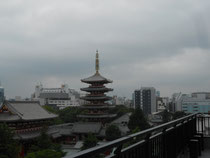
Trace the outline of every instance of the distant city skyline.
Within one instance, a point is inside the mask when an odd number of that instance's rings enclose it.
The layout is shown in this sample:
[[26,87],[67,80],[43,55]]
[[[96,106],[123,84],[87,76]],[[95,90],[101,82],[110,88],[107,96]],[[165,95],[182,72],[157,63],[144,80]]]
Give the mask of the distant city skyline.
[[61,84],[66,83],[69,87],[79,91],[84,85],[80,80],[85,77],[91,75],[94,71],[95,53],[98,48],[100,55],[100,71],[102,75],[113,80],[113,83],[109,87],[113,88],[114,92],[110,94],[131,98],[134,90],[142,87],[154,87],[160,92],[161,96],[171,96],[171,94],[177,92],[188,93],[202,91],[210,91],[210,74],[208,69],[210,66],[210,23],[208,15],[210,14],[210,1],[186,0],[171,1],[165,0],[154,1],[138,0],[131,1],[127,0],[105,1],[89,0],[83,1],[77,0],[65,1],[52,0],[40,1],[23,1],[15,0],[13,1],[0,1],[0,11],[1,9],[0,20],[0,77],[1,85],[4,87],[7,98],[13,98],[16,96],[29,97],[34,91],[35,85],[41,82],[46,87],[60,87]]

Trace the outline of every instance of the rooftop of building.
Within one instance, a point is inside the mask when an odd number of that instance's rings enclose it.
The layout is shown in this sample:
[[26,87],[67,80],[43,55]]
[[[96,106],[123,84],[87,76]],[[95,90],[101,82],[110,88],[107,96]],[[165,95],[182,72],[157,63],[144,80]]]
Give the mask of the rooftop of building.
[[82,82],[89,83],[101,82],[106,83],[112,83],[113,81],[102,76],[102,74],[101,76],[99,72],[96,72],[95,74],[87,78],[81,80]]
[[65,99],[69,98],[69,94],[64,92],[62,93],[58,92],[50,93],[46,92],[42,92],[41,94],[40,92],[40,98],[50,98],[48,99],[53,98],[60,98],[61,100],[61,98]]
[[155,90],[155,88],[153,87],[141,87],[140,89],[136,89],[135,91],[146,90]]
[[43,120],[52,119],[57,117],[58,116],[54,114],[47,111],[39,105],[39,102],[33,101],[6,101],[1,105],[0,110],[4,105],[8,110],[8,112],[6,112],[0,113],[0,121],[5,121],[12,122],[21,120],[22,121],[28,121]]
[[100,131],[102,127],[102,123],[98,122],[78,122],[74,124],[72,131],[72,133],[91,133],[98,134]]

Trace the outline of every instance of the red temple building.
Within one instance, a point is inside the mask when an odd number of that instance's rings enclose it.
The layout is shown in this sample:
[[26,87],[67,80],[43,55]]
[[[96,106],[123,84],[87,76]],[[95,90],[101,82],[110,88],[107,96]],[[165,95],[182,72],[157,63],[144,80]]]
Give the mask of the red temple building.
[[94,75],[87,78],[80,80],[83,82],[89,84],[89,87],[83,88],[81,88],[81,90],[89,93],[86,96],[81,98],[82,100],[83,98],[86,102],[87,103],[81,107],[85,110],[85,113],[81,115],[78,115],[78,117],[87,122],[99,122],[103,124],[104,124],[117,115],[115,114],[109,114],[108,110],[114,107],[107,103],[107,101],[113,99],[105,94],[106,93],[110,91],[113,91],[113,89],[109,88],[106,87],[105,84],[112,83],[112,81],[102,76],[99,72],[99,55],[97,51],[96,56],[96,67],[95,65],[96,71]]
[[[6,123],[8,127],[10,127],[14,132],[14,139],[18,140],[18,142],[22,144],[22,151],[24,156],[24,150],[27,150],[28,146],[30,146],[34,139],[35,138],[39,136],[43,127],[48,126],[50,121],[57,117],[58,116],[47,111],[40,106],[38,102],[32,101],[4,101],[0,106],[0,123]],[[48,129],[47,134],[52,135],[54,132],[54,130],[49,130]]]

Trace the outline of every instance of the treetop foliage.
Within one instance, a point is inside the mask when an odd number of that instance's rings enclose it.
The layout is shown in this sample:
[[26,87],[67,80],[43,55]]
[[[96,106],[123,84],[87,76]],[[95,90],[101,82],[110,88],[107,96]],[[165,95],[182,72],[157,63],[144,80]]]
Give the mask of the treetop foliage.
[[84,140],[83,145],[81,149],[83,150],[96,146],[98,142],[98,140],[94,134],[90,133],[88,135]]
[[168,111],[166,108],[162,113],[161,116],[162,114],[162,119],[163,123],[165,123],[171,121],[172,117],[172,114],[169,112]]
[[111,124],[113,125],[108,126],[105,132],[106,136],[106,140],[109,141],[111,141],[121,137],[121,132],[119,128],[118,127],[118,126]]
[[181,111],[176,111],[173,115],[173,120],[183,117],[187,115],[185,112]]
[[20,149],[17,143],[13,138],[14,134],[12,130],[5,124],[0,124],[0,158],[17,158],[18,156],[19,151]]
[[117,117],[119,117],[127,113],[132,112],[133,112],[133,109],[127,108],[126,106],[122,105],[116,105],[115,107],[110,109],[109,112],[110,113],[117,114]]
[[67,108],[60,110],[59,111],[59,116],[63,122],[68,123],[73,123],[77,121],[78,121],[77,115],[78,115],[83,111],[78,107],[67,107]]
[[150,127],[149,123],[148,123],[147,119],[144,114],[142,110],[140,108],[136,108],[138,109],[135,109],[133,113],[131,114],[130,119],[128,123],[128,127],[131,131],[137,128],[138,127],[140,131],[143,130],[144,130]]
[[28,155],[24,158],[62,158],[63,156],[64,155],[60,152],[50,149],[45,149],[43,150],[42,150],[35,152],[27,154]]
[[[29,153],[27,154],[26,158],[60,158],[64,156],[65,156],[65,154],[61,149],[61,145],[53,143],[51,139],[47,134],[47,128],[43,128],[42,132],[41,130],[41,135],[36,139],[36,143],[30,149]],[[55,155],[54,157],[52,156]]]

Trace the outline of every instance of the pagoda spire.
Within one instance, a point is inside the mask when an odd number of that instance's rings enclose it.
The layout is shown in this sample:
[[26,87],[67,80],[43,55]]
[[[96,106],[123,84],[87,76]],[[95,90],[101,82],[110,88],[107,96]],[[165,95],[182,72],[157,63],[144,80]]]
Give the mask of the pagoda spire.
[[98,75],[99,71],[99,54],[97,49],[96,51],[96,59],[95,66],[96,72]]

